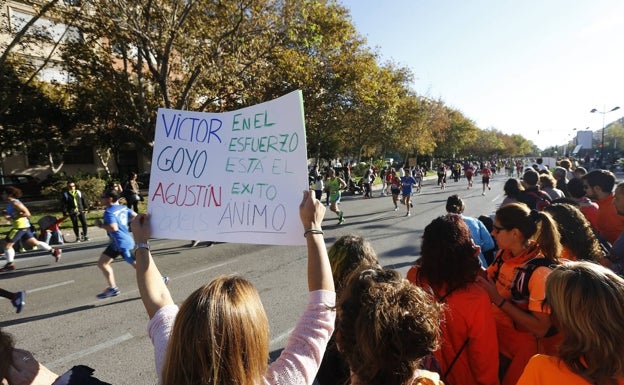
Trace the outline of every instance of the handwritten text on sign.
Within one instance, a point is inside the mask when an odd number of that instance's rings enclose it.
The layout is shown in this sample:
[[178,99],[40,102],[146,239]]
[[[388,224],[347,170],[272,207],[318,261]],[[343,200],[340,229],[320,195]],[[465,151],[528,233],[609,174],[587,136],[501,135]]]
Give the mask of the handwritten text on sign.
[[301,93],[297,91],[272,101],[228,113],[203,113],[164,109],[159,109],[158,114],[152,164],[148,210],[153,216],[153,237],[248,243],[303,245],[298,209],[303,189],[307,189],[306,146]]

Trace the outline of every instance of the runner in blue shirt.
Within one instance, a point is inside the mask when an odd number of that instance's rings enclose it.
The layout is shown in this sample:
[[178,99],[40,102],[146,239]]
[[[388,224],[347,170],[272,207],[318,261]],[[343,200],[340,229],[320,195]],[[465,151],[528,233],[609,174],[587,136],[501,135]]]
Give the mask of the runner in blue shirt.
[[417,184],[417,181],[411,175],[409,172],[406,176],[401,177],[402,189],[402,198],[401,203],[406,205],[407,209],[406,216],[411,216],[410,209],[413,205],[411,201],[411,196],[413,192],[413,186]]
[[137,214],[127,207],[118,203],[120,197],[118,191],[112,188],[104,191],[101,197],[101,201],[106,207],[103,218],[103,223],[97,219],[96,224],[107,231],[110,241],[108,246],[101,255],[98,261],[98,266],[103,273],[108,283],[108,287],[101,293],[96,296],[99,298],[108,298],[118,295],[120,291],[116,284],[113,270],[111,265],[114,259],[121,255],[125,261],[134,266],[135,261],[132,255],[132,251],[135,246],[134,240],[129,230],[129,223]]

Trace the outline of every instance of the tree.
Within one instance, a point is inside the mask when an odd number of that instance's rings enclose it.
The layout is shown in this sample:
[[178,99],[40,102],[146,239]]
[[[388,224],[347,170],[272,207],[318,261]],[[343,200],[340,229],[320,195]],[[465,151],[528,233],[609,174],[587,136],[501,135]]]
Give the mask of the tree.
[[272,65],[267,59],[278,44],[276,29],[277,1],[246,1],[212,2],[177,0],[110,1],[84,0],[84,7],[65,17],[78,19],[85,37],[85,42],[68,46],[64,56],[69,71],[75,77],[74,92],[80,97],[74,106],[84,132],[93,134],[104,141],[109,148],[117,149],[117,143],[134,142],[139,149],[150,150],[153,143],[157,107],[216,112],[235,109],[261,100],[271,72],[265,70]]
[[[60,33],[47,17],[53,16],[58,0],[31,4],[35,13],[31,16],[14,11],[10,16],[3,12],[0,24],[0,34],[10,37],[0,47],[0,147],[5,154],[15,151],[30,153],[42,163],[48,163],[55,172],[60,168],[61,156],[66,144],[64,137],[70,129],[70,119],[64,107],[67,95],[61,87],[41,81],[38,77],[42,70],[49,67],[59,45],[66,36],[67,28],[60,28]],[[35,60],[25,54],[39,53],[40,58]],[[0,2],[3,10],[7,10],[6,1]]]

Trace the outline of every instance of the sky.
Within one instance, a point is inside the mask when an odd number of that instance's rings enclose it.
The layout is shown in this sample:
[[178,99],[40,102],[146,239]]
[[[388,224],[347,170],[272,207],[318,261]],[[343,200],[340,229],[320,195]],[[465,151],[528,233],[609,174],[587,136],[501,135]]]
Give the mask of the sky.
[[[624,116],[624,1],[617,0],[368,0],[338,0],[350,13],[358,33],[366,39],[369,47],[380,54],[381,62],[392,61],[411,70],[414,76],[412,88],[419,95],[441,100],[448,106],[459,110],[481,129],[494,128],[508,134],[520,134],[543,149],[552,146],[561,146],[574,138],[578,130],[602,131],[604,117],[607,124]],[[610,110],[619,105],[619,110],[603,114],[589,112],[594,108],[601,112]]]

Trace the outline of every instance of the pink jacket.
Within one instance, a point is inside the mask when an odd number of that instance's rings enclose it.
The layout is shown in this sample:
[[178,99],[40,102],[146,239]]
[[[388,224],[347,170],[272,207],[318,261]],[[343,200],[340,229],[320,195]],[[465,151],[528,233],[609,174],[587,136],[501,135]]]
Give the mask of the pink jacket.
[[[334,330],[335,316],[335,311],[331,309],[335,306],[336,297],[334,292],[323,290],[309,292],[307,307],[289,338],[285,347],[281,354],[274,362],[270,364],[265,375],[264,383],[268,385],[295,384],[312,384],[319,367],[328,342]],[[162,370],[165,358],[169,338],[178,309],[178,305],[169,305],[158,310],[154,316],[148,323],[148,334],[154,346],[155,362],[159,383],[162,383]]]

